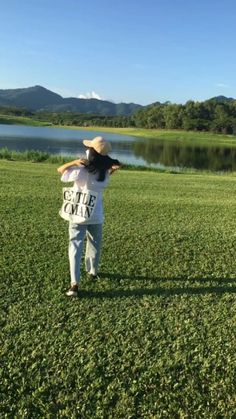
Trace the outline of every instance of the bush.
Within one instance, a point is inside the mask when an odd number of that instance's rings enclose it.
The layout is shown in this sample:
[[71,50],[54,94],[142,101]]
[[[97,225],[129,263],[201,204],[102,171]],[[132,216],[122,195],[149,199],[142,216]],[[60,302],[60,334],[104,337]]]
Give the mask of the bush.
[[67,157],[59,155],[52,155],[46,152],[41,151],[37,150],[32,150],[20,151],[10,150],[6,147],[0,149],[0,159],[11,160],[21,161],[42,162],[46,162],[62,164],[68,161],[73,159],[73,156],[67,156]]
[[13,152],[9,151],[10,150],[6,147],[2,148],[0,150],[0,159],[6,159],[8,160],[12,158],[12,153]]

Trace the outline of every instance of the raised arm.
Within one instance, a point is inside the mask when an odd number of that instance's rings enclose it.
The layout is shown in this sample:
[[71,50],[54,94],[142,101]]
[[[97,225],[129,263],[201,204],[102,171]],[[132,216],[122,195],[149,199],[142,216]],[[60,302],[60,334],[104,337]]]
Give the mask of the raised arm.
[[109,174],[112,174],[113,173],[122,167],[121,163],[117,164],[113,164],[111,168],[109,170]]
[[77,159],[73,161],[66,163],[63,165],[57,168],[58,173],[62,174],[68,169],[74,166],[82,166],[86,165],[86,159],[84,159],[80,158],[82,159]]

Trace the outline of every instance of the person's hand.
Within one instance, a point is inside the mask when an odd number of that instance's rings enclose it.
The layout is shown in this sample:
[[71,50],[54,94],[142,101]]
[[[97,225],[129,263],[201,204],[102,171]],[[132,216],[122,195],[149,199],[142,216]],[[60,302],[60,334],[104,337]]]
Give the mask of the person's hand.
[[110,174],[114,173],[116,170],[120,169],[121,165],[112,165],[112,166],[109,171]]
[[75,165],[80,166],[84,166],[88,164],[88,160],[84,158],[80,158],[76,160],[75,161]]
[[113,171],[116,170],[120,169],[121,165],[113,165],[112,168]]

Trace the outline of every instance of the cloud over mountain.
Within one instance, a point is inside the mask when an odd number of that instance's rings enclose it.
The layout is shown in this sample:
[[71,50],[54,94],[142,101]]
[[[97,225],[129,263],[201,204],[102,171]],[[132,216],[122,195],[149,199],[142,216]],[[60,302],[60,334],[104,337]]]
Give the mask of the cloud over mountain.
[[132,103],[120,103],[116,104],[106,100],[103,100],[96,92],[86,93],[86,95],[80,95],[79,98],[71,97],[64,98],[58,94],[51,91],[41,86],[38,85],[26,88],[10,89],[0,89],[0,106],[23,107],[32,111],[66,112],[76,112],[88,114],[113,116],[131,115],[143,106]]
[[80,99],[94,99],[103,100],[99,94],[98,94],[94,91],[90,92],[85,93],[87,94],[81,94],[77,97]]

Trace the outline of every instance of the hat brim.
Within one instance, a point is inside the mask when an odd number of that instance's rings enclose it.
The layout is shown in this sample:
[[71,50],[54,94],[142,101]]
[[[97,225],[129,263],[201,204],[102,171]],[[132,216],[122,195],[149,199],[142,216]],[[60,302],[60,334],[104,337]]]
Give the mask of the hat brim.
[[[103,141],[105,140],[101,137],[96,137],[92,140],[83,140],[83,144],[87,147],[90,148],[94,148],[95,151],[99,154],[104,155],[102,156],[108,155],[109,151],[111,151],[111,145],[109,142]],[[101,141],[98,141],[99,140]]]
[[87,147],[91,147],[92,140],[83,140],[83,144]]

